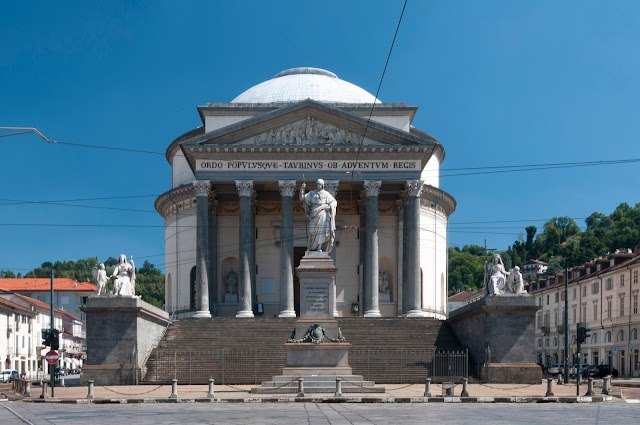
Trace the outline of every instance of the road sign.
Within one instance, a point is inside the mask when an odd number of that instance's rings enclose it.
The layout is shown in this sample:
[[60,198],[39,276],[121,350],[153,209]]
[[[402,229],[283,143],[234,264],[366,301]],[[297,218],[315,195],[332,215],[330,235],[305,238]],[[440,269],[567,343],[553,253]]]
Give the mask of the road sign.
[[50,364],[54,364],[58,362],[59,358],[59,356],[57,352],[55,351],[48,351],[45,357],[46,361]]
[[618,348],[614,346],[613,348],[612,346],[611,353],[611,354],[616,355],[618,354]]

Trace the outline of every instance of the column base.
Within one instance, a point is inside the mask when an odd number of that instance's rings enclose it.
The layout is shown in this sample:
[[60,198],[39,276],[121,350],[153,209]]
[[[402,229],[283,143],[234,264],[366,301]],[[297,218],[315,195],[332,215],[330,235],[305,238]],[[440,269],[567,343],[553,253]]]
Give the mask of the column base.
[[280,312],[278,316],[280,318],[294,318],[296,317],[296,313],[295,310],[284,310]]
[[196,318],[210,318],[212,317],[210,311],[206,310],[201,310],[203,311],[197,311],[194,315],[193,317]]
[[406,313],[406,317],[421,317],[419,318],[425,317],[425,315],[423,311],[419,310],[411,310]]
[[340,317],[338,312],[336,311],[338,310],[334,310],[332,315],[333,315],[334,318],[339,317]]
[[243,311],[239,311],[236,315],[236,318],[254,318],[254,315],[252,310],[241,310]]
[[370,317],[376,318],[378,317],[382,317],[380,312],[381,311],[372,309],[364,312],[363,317],[367,318]]

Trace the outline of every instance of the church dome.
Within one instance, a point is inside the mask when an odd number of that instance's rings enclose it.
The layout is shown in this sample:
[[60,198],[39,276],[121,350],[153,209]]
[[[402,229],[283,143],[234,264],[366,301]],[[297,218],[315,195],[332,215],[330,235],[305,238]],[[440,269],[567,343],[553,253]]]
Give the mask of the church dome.
[[374,96],[365,90],[353,84],[338,78],[336,74],[329,71],[317,68],[303,67],[289,69],[276,74],[273,78],[250,88],[231,101],[231,103],[259,103],[296,102],[310,99],[321,102],[334,103],[365,104],[380,103]]

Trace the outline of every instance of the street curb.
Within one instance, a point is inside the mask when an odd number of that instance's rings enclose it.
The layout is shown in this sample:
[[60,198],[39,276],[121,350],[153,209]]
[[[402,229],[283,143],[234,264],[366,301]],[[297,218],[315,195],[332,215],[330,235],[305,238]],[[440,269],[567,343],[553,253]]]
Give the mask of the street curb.
[[593,403],[608,402],[613,400],[612,396],[603,395],[590,397],[585,396],[571,397],[452,397],[389,397],[385,398],[375,397],[290,397],[264,398],[247,398],[229,399],[211,398],[142,399],[23,399],[22,402],[41,403],[78,404],[139,404],[143,403],[156,404],[179,403],[187,404],[192,403],[214,403],[219,404],[230,403],[383,403],[447,403],[451,404],[488,403]]

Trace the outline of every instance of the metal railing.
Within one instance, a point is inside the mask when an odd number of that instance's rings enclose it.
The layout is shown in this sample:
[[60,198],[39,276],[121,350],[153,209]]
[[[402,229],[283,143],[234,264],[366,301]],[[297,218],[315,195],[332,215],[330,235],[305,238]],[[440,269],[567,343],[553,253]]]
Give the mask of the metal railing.
[[[147,373],[142,382],[153,384],[170,383],[173,378],[184,384],[206,384],[211,377],[219,384],[258,384],[282,373],[282,369],[286,364],[286,354],[284,350],[268,350],[252,348],[248,349],[180,350],[156,349],[147,360],[146,365]],[[370,380],[379,383],[424,383],[425,378],[430,377],[434,383],[441,382],[459,382],[468,377],[468,350],[446,351],[427,349],[396,349],[392,350],[352,349],[349,352],[349,363],[355,375],[362,375],[364,380]]]

